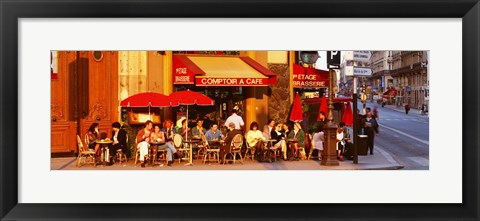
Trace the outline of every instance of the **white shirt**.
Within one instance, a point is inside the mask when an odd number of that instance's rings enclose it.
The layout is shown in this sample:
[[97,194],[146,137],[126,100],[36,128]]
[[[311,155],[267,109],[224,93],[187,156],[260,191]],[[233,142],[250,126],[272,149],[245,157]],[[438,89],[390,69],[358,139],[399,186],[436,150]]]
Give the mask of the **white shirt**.
[[251,146],[255,146],[255,145],[258,141],[257,139],[259,138],[263,140],[266,140],[261,131],[257,130],[256,131],[250,130],[249,132],[248,130],[246,137],[247,143]]
[[319,132],[314,134],[312,139],[313,143],[313,145],[314,149],[323,150],[324,136],[324,132],[322,131],[323,132]]
[[337,140],[341,140],[336,143],[340,142],[343,146],[344,144],[344,139],[343,141],[344,136],[343,132],[339,133],[337,131],[336,138]]
[[118,135],[119,130],[117,130],[117,132],[116,130],[113,138],[113,141],[118,141],[117,137]]
[[226,120],[224,125],[228,128],[230,126],[228,126],[230,122],[233,122],[235,125],[235,129],[240,129],[240,127],[244,125],[244,121],[243,120],[240,116],[235,113],[232,114],[232,115],[227,118],[227,120]]

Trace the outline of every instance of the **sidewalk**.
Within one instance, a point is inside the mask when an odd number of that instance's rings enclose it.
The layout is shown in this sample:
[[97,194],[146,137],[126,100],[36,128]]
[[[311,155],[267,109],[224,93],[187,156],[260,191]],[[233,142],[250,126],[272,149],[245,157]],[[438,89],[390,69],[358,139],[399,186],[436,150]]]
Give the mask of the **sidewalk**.
[[[403,106],[398,106],[394,104],[388,105],[384,105],[386,106],[382,107],[382,105],[371,101],[367,101],[367,107],[369,107],[372,109],[376,106],[378,110],[382,110],[382,108],[388,108],[388,109],[403,113],[404,115],[405,113],[405,107]],[[410,110],[408,113],[409,116],[413,116],[422,117],[428,118],[428,113],[422,115],[421,111],[420,109],[410,108]],[[359,100],[358,107],[360,108],[363,106]]]
[[[428,113],[427,113],[423,115],[422,116],[421,111],[422,110],[418,109],[411,108],[408,114],[408,115],[413,116],[424,117],[428,118],[429,117]],[[386,105],[382,108],[387,108],[405,114],[405,111],[404,106],[398,106],[394,104],[392,105]],[[368,105],[366,106],[372,106],[372,110],[375,104],[370,102],[366,104]],[[377,103],[377,109],[380,110],[382,109],[381,105],[378,105]]]
[[194,160],[194,166],[184,166],[188,162],[183,161],[179,163],[177,158],[172,166],[160,165],[153,166],[148,165],[143,169],[138,162],[135,166],[133,160],[121,164],[117,163],[115,165],[109,166],[98,165],[94,168],[92,164],[82,166],[78,168],[76,166],[76,157],[60,158],[51,158],[51,170],[394,170],[401,169],[404,167],[397,162],[386,152],[379,148],[375,147],[374,155],[360,156],[358,158],[358,164],[353,164],[353,161],[346,160],[344,161],[340,161],[340,166],[325,166],[321,165],[319,160],[289,161],[277,160],[276,162],[268,163],[261,163],[250,159],[244,160],[243,164],[237,162],[236,164],[220,165],[215,163],[209,164],[210,163],[205,164],[200,160]]

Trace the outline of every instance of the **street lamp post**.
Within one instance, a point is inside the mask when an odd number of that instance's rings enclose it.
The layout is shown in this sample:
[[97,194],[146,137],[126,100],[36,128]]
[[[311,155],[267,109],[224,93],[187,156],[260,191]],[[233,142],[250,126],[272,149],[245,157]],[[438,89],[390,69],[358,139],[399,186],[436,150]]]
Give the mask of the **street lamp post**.
[[326,140],[326,149],[325,147],[326,152],[325,157],[322,158],[321,165],[330,166],[338,166],[339,164],[337,159],[336,140],[336,133],[337,127],[334,122],[333,118],[333,108],[334,110],[333,103],[333,87],[334,83],[333,81],[335,72],[332,68],[329,71],[329,82],[328,111],[327,123],[324,127],[325,134]]

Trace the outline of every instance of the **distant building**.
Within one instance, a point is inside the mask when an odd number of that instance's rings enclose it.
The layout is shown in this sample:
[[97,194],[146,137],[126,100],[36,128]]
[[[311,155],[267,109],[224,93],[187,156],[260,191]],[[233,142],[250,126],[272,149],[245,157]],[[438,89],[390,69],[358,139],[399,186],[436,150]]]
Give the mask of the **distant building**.
[[390,73],[393,78],[394,87],[399,91],[398,95],[397,104],[401,106],[401,103],[409,103],[411,107],[420,109],[423,104],[428,105],[429,95],[429,85],[427,69],[428,64],[427,57],[427,51],[394,51],[392,54],[392,69]]
[[372,87],[372,92],[377,92],[379,95],[394,87],[393,80],[390,74],[393,65],[392,62],[392,51],[373,51],[371,57],[370,62],[372,69],[372,77],[369,78],[370,84]]

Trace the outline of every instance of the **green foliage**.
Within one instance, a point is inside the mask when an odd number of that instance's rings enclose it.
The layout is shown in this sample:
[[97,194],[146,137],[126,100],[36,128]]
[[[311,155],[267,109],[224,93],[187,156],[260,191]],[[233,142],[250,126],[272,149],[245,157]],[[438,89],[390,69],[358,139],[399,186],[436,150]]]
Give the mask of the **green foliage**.
[[128,112],[126,111],[122,111],[122,115],[123,129],[127,132],[127,136],[128,140],[127,144],[129,152],[126,153],[127,157],[130,158],[134,155],[135,147],[136,143],[135,142],[136,136],[138,132],[141,128],[143,126],[139,125],[130,125],[128,122]]

